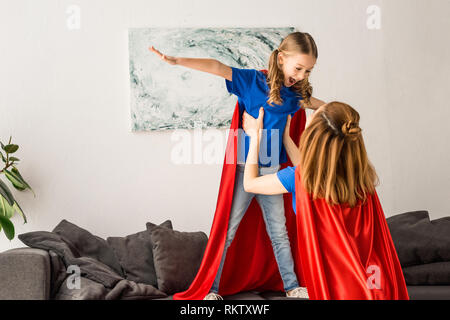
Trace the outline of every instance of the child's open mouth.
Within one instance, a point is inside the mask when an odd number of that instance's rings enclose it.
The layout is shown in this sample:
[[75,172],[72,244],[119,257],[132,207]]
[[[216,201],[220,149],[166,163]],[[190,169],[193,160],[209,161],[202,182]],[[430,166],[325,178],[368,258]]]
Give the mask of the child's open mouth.
[[289,84],[292,85],[296,83],[295,79],[294,79],[291,77],[289,77]]

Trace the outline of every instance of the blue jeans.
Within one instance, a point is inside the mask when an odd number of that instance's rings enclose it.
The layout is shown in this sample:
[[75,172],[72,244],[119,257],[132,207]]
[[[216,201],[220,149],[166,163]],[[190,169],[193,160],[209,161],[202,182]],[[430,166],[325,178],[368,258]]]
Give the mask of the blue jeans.
[[[288,291],[299,286],[296,275],[294,271],[294,264],[287,232],[284,208],[283,194],[273,195],[264,195],[251,193],[247,193],[243,187],[244,165],[237,164],[236,177],[233,197],[228,226],[225,246],[220,265],[213,284],[210,291],[218,293],[220,279],[227,250],[231,244],[240,223],[254,196],[261,207],[266,227],[267,232],[271,241],[280,274],[283,281],[285,291]],[[259,175],[275,174],[279,169],[280,165],[272,167],[259,167]]]

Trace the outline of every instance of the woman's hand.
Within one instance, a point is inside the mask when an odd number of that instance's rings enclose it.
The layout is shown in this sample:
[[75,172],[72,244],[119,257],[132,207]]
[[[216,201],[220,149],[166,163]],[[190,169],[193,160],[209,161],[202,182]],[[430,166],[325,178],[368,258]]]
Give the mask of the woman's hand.
[[291,138],[290,137],[290,128],[291,118],[292,118],[290,114],[289,114],[287,118],[287,119],[283,135],[283,139]]
[[300,153],[299,148],[296,144],[292,139],[290,135],[290,133],[291,115],[288,115],[283,136],[283,142],[284,146],[289,158],[293,165],[294,166],[298,165],[300,161]]
[[150,49],[149,50],[153,52],[159,56],[162,60],[172,65],[176,65],[177,63],[177,59],[176,57],[168,56],[163,54],[159,51],[157,50],[152,46],[148,48]]
[[249,114],[245,111],[244,111],[242,120],[242,126],[246,134],[250,136],[251,137],[259,137],[260,139],[260,133],[263,128],[263,127],[264,110],[262,106],[259,111],[259,115],[257,119],[256,119]]

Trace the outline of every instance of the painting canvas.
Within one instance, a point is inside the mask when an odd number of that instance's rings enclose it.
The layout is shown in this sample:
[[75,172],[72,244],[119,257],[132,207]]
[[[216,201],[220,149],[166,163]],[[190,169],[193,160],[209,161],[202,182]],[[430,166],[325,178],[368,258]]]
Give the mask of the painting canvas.
[[129,28],[129,67],[131,91],[130,102],[132,131],[208,128],[229,128],[237,97],[232,95],[226,89],[225,80],[218,76],[177,65],[171,65],[163,61],[148,49],[152,45],[164,54],[171,56],[216,59],[230,66],[240,68],[267,69],[269,57],[273,50],[279,46],[283,38],[296,29],[290,27],[280,28]]

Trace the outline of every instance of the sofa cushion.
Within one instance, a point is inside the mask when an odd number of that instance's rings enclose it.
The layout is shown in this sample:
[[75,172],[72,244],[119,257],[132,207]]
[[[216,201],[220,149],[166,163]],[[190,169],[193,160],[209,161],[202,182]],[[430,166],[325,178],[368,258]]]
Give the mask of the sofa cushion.
[[[108,237],[107,240],[108,244],[112,247],[123,269],[126,279],[139,283],[143,283],[157,286],[156,274],[153,260],[152,243],[150,235],[154,224],[150,223],[147,223],[147,230],[126,236],[127,237]],[[170,219],[160,225],[172,230],[172,225]]]
[[450,286],[442,285],[408,285],[407,287],[410,300],[450,300]]
[[151,235],[153,246],[153,254],[158,286],[159,289],[169,295],[186,290],[194,279],[200,266],[207,243],[208,239],[207,235],[203,232],[182,232],[170,229],[160,226],[154,226]]
[[408,212],[386,218],[393,241],[402,267],[446,261],[450,261],[450,217],[445,217],[431,221],[427,211],[417,211],[413,212]]
[[405,279],[406,285],[450,285],[450,261],[445,261],[443,262],[438,262],[426,264],[412,266],[403,268],[403,272]]

